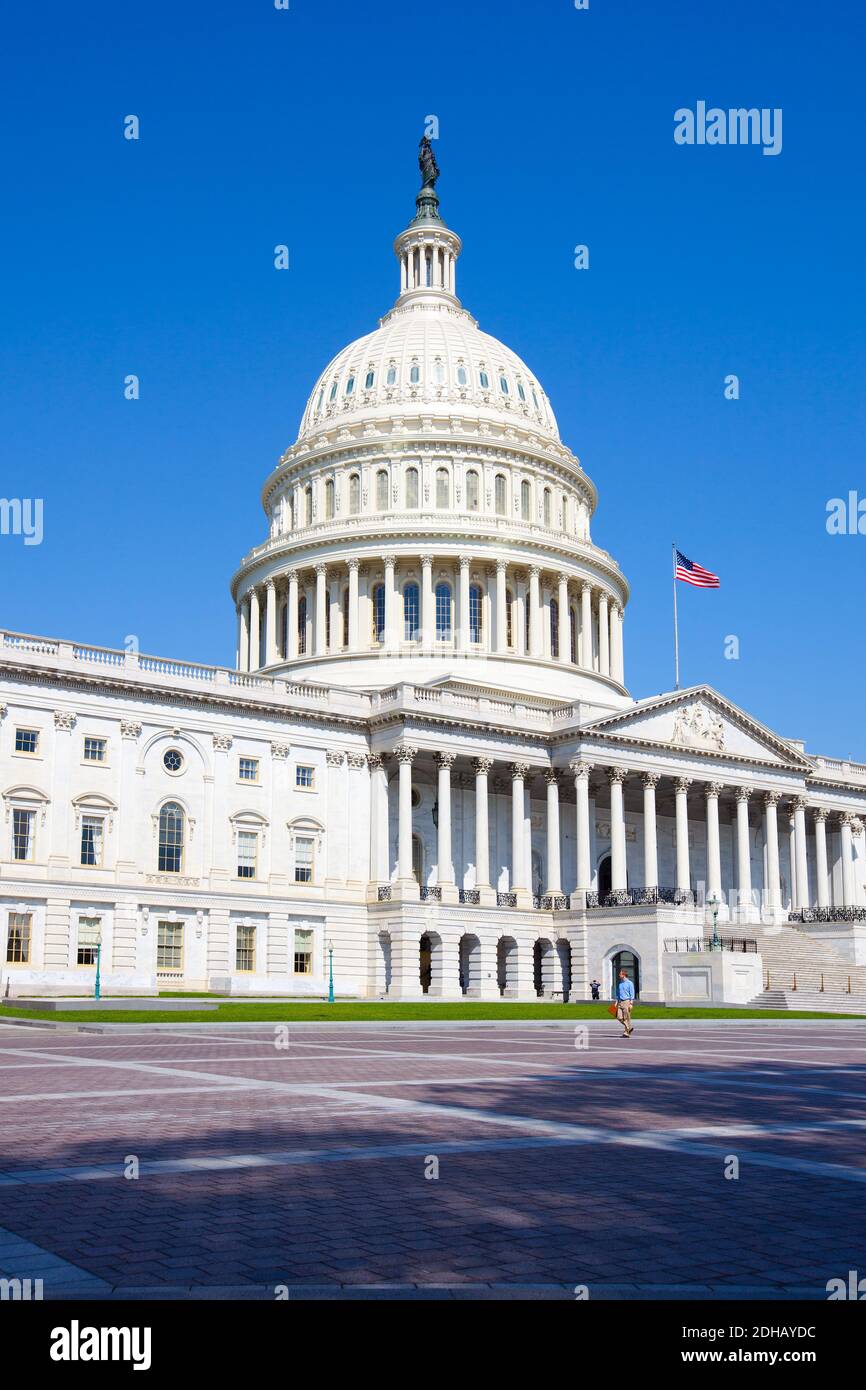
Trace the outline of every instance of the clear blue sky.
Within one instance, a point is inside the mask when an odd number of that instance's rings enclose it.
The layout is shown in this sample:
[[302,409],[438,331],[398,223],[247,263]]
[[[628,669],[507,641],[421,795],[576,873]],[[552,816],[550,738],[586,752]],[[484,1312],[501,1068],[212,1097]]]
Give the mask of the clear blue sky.
[[[259,498],[262,479],[291,440],[315,376],[339,346],[373,327],[399,289],[391,242],[414,210],[417,144],[425,115],[439,116],[442,212],[464,239],[458,289],[483,327],[516,348],[546,384],[566,440],[600,488],[593,538],[615,554],[633,586],[626,622],[627,680],[638,698],[672,687],[670,541],[723,578],[718,594],[680,588],[683,683],[709,682],[784,735],[805,738],[810,750],[864,759],[864,537],[828,537],[826,500],[856,490],[865,498],[863,81],[866,21],[860,0],[729,0],[724,4],[592,0],[586,13],[564,0],[406,6],[403,0],[293,0],[287,13],[265,0],[148,0],[147,5],[48,3],[6,9],[0,70],[3,187],[0,340],[1,496],[44,497],[46,538],[40,547],[1,537],[2,626],[116,646],[135,633],[143,650],[213,662],[233,660],[236,621],[226,586],[239,557],[265,534]],[[783,108],[783,152],[775,158],[752,147],[677,147],[674,110],[697,104]],[[273,246],[289,244],[292,270],[273,270]],[[123,400],[125,374],[141,376],[141,400]],[[574,244],[590,245],[590,271],[573,269]],[[140,116],[141,140],[123,140],[123,116]],[[724,400],[725,374],[741,377],[741,400]],[[725,635],[740,638],[740,660],[724,660]]]

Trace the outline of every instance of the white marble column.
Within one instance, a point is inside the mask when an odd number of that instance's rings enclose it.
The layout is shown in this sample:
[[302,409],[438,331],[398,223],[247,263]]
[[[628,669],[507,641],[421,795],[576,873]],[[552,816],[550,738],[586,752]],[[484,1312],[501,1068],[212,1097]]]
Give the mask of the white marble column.
[[691,781],[686,778],[680,778],[675,780],[676,848],[677,877],[676,888],[678,894],[689,894],[691,890],[690,869],[688,806],[688,791]]
[[804,798],[795,798],[793,815],[796,868],[796,893],[795,910],[802,911],[811,907],[808,883],[808,869],[806,835],[805,802]]
[[589,765],[574,760],[570,765],[574,778],[575,795],[576,871],[576,890],[585,893],[592,889],[591,829],[591,822],[589,798]]
[[642,776],[643,788],[644,854],[644,886],[648,888],[658,888],[658,859],[656,805],[656,790],[659,780],[658,774],[646,773]]
[[266,580],[265,591],[266,598],[265,613],[265,645],[266,665],[270,666],[276,663],[278,659],[277,647],[276,618],[276,590],[274,578]]
[[514,595],[512,613],[513,646],[515,655],[519,657],[525,655],[527,647],[526,598],[525,572],[517,571],[513,573],[514,585]]
[[260,613],[260,603],[258,590],[254,588],[249,591],[250,619],[250,639],[249,670],[256,671],[260,669],[261,662],[260,649],[261,644]]
[[599,656],[599,672],[603,675],[610,675],[609,619],[608,612],[608,594],[603,590],[599,593],[598,608]]
[[531,657],[540,657],[542,653],[542,634],[540,588],[540,567],[532,565],[529,570],[530,583],[529,588],[529,653]]
[[719,814],[719,796],[722,790],[722,784],[713,782],[706,785],[705,791],[706,805],[707,886],[707,900],[714,899],[722,904]]
[[581,587],[581,611],[579,645],[579,662],[582,669],[591,670],[593,663],[592,618],[592,587],[588,582],[584,582]]
[[737,876],[739,908],[741,916],[748,917],[753,906],[752,897],[749,808],[750,790],[744,787],[738,787],[735,792],[737,811]]
[[359,651],[359,560],[354,558],[347,561],[348,575],[348,623],[347,644],[350,652]]
[[558,773],[553,769],[548,769],[545,774],[547,786],[547,823],[546,828],[547,850],[547,878],[546,895],[561,896],[561,860],[559,804],[559,782]]
[[528,764],[519,762],[512,765],[512,844],[510,889],[514,892],[527,891],[524,822],[525,813],[524,802],[525,778],[528,771]]
[[288,574],[287,643],[287,660],[296,660],[299,652],[298,623],[298,604],[299,600],[298,583],[298,573],[297,569],[290,569]]
[[571,652],[568,585],[568,579],[567,575],[560,573],[558,577],[558,632],[559,662],[566,664],[571,664]]
[[327,566],[319,563],[315,568],[316,580],[315,603],[315,655],[324,655],[327,650],[326,598],[327,586]]
[[447,751],[435,754],[438,771],[438,840],[437,863],[437,886],[454,886],[453,852],[451,822],[451,771],[456,755]]
[[435,609],[432,574],[433,556],[425,553],[421,558],[422,574],[421,597],[421,618],[422,646],[425,651],[430,651],[434,648],[435,636]]
[[399,766],[398,835],[398,878],[405,883],[413,882],[412,829],[412,765],[417,749],[408,745],[402,745],[394,750]]
[[370,831],[370,877],[373,882],[379,884],[386,884],[390,878],[389,844],[388,785],[387,772],[382,755],[372,754],[367,757],[370,774]]
[[490,888],[489,823],[488,778],[492,765],[492,759],[484,757],[474,759],[475,783],[475,888],[481,890]]
[[466,555],[460,555],[459,560],[457,650],[464,653],[469,650],[470,622],[469,593],[470,563],[470,557]]
[[384,582],[385,598],[384,633],[386,650],[396,650],[399,646],[399,627],[398,606],[395,579],[396,556],[387,554],[384,558],[385,577]]
[[502,559],[496,561],[496,652],[502,654],[508,650],[507,624],[507,563]]
[[849,814],[842,814],[840,818],[840,835],[843,890],[843,906],[848,907],[856,906],[856,895],[854,877],[853,846],[853,837],[855,818]]
[[765,819],[766,858],[767,870],[765,887],[765,903],[768,910],[774,913],[780,909],[780,888],[777,808],[780,794],[774,792],[769,792],[764,795]]
[[239,637],[238,670],[242,672],[250,671],[250,639],[249,635],[250,613],[250,598],[247,594],[241,601],[239,608]]
[[623,788],[626,773],[621,768],[608,768],[608,775],[610,786],[611,881],[611,888],[614,893],[625,891],[627,887],[626,840],[625,831]]
[[624,684],[623,633],[622,628],[623,611],[619,603],[613,602],[610,613],[611,641],[611,676],[621,684]]
[[817,907],[822,908],[828,907],[830,903],[828,865],[826,833],[827,810],[819,808],[815,813],[816,882],[816,891]]

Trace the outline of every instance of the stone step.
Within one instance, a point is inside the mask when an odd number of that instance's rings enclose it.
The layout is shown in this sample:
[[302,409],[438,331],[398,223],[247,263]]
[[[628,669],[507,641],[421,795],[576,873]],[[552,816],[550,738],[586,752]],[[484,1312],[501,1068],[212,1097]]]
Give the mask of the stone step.
[[845,993],[820,991],[811,989],[803,990],[799,989],[795,991],[787,990],[773,990],[765,991],[748,1002],[747,1007],[751,1009],[784,1010],[866,1015],[866,995],[849,995]]

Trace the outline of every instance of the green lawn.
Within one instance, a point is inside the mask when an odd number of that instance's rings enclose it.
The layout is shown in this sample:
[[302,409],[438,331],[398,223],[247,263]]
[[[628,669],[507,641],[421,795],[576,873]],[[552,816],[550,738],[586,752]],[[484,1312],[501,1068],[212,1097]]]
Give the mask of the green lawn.
[[[479,1020],[575,1020],[607,1018],[606,1004],[580,1003],[575,1004],[471,1002],[435,1003],[337,1002],[331,1005],[324,1001],[267,1004],[245,1001],[221,1003],[217,1010],[186,1010],[168,1013],[132,1009],[128,1011],[107,1010],[89,1013],[70,1011],[51,1012],[23,1010],[7,1007],[0,1008],[0,1018],[15,1017],[65,1022],[136,1023],[321,1022],[442,1021]],[[635,1012],[636,1024],[642,1019],[678,1019],[748,1018],[788,1020],[855,1018],[859,1016],[826,1013],[714,1008],[681,1008],[638,1005]]]

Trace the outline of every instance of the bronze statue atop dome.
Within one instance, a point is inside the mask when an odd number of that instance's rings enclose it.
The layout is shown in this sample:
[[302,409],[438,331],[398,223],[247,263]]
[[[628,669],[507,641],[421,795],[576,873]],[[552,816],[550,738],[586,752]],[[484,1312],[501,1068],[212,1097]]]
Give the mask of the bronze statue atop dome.
[[434,188],[440,172],[433,150],[432,145],[428,137],[424,135],[419,143],[419,156],[418,161],[422,179],[422,187]]

